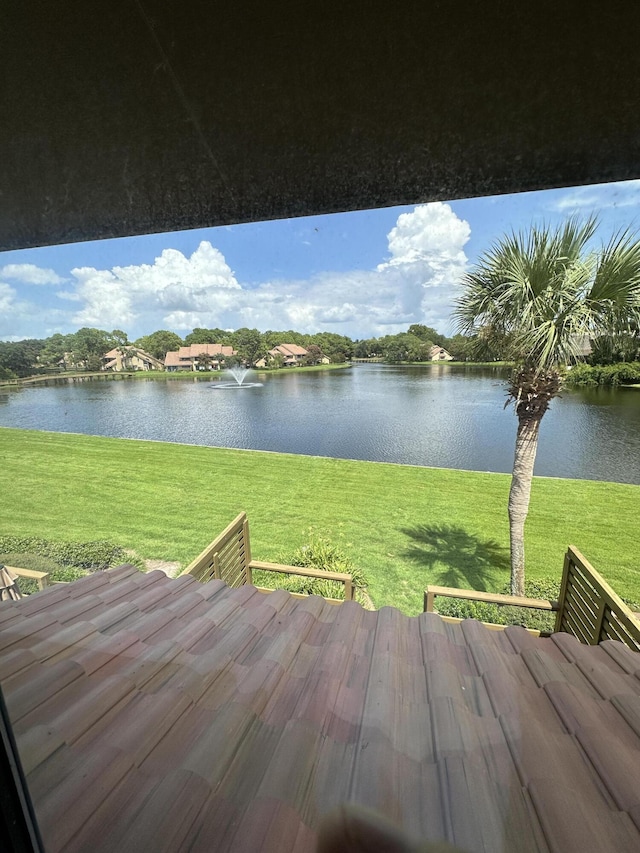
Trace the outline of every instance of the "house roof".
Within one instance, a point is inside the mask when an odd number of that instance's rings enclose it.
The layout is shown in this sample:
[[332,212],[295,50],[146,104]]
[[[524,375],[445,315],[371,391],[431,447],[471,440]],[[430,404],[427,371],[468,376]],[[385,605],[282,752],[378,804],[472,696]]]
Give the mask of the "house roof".
[[165,356],[164,363],[165,367],[174,366],[185,366],[185,361],[181,359],[180,355],[178,351],[168,351]]
[[291,343],[278,345],[268,352],[273,355],[278,354],[278,353],[284,356],[300,356],[305,355],[309,352],[304,347]]
[[203,354],[211,356],[221,355],[230,356],[234,354],[233,347],[228,345],[214,344],[192,344],[189,346],[184,346],[179,348],[178,352],[181,359],[193,358]]
[[[151,362],[162,363],[159,359],[140,348],[132,345],[127,345],[123,348],[132,353],[133,357],[137,357],[142,360],[146,360]],[[104,354],[103,359],[110,359],[114,361],[123,356],[120,348],[114,348]]]
[[186,850],[234,850],[312,850],[321,816],[345,800],[376,809],[419,838],[446,838],[466,851],[623,851],[640,846],[640,655],[611,640],[598,647],[583,646],[568,634],[536,639],[518,627],[495,633],[472,621],[452,626],[433,613],[410,618],[391,608],[369,613],[354,602],[334,607],[320,598],[295,599],[282,590],[267,596],[250,587],[231,590],[216,580],[203,586],[187,576],[172,581],[159,572],[144,574],[125,566],[0,606],[0,679],[47,851]]

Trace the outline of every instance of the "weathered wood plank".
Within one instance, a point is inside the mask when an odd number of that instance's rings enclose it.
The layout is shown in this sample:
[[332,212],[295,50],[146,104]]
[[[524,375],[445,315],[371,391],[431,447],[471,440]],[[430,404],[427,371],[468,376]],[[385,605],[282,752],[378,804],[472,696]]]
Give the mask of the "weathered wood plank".
[[583,642],[594,644],[606,639],[620,640],[634,650],[640,650],[640,624],[631,611],[604,579],[575,547],[570,545],[565,556],[565,566],[560,600],[561,608],[557,623],[561,628],[575,634]]
[[555,612],[557,607],[555,603],[548,600],[538,599],[511,595],[445,587],[430,584],[425,591],[428,605],[437,596],[456,598],[500,605],[516,606]]
[[41,571],[27,569],[19,567],[15,567],[6,565],[5,568],[12,574],[29,579],[34,579],[37,581],[38,589],[41,590],[49,586],[49,573]]

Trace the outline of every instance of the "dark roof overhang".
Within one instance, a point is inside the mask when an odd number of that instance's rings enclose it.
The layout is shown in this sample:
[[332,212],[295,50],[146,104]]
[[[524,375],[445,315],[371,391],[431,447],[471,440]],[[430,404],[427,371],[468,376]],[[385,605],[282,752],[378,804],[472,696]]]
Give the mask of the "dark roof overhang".
[[6,249],[275,218],[632,178],[640,176],[639,5],[630,1],[596,6],[579,2],[521,4],[499,0],[457,4],[406,0],[403,4],[319,3],[275,3],[136,0],[70,0],[57,4],[25,0],[6,8],[2,28],[0,114],[0,249]]

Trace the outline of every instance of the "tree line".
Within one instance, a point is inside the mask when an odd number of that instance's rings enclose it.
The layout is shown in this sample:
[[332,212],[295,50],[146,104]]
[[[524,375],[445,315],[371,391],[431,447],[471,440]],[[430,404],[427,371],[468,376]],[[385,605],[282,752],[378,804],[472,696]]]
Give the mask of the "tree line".
[[[0,378],[20,378],[43,372],[80,369],[96,372],[102,368],[104,355],[111,350],[133,346],[163,361],[167,352],[192,344],[219,344],[232,347],[244,363],[253,364],[281,343],[293,343],[305,347],[315,358],[320,352],[336,364],[356,358],[378,358],[391,363],[431,361],[430,350],[434,345],[444,347],[457,360],[487,360],[486,348],[479,350],[476,359],[473,341],[461,334],[450,338],[425,325],[413,324],[406,332],[382,337],[357,340],[331,332],[307,334],[291,330],[261,332],[257,329],[245,327],[232,331],[215,328],[195,328],[183,338],[170,330],[158,330],[130,341],[127,332],[117,329],[110,331],[89,327],[67,334],[58,333],[43,339],[29,339],[16,342],[0,342]],[[500,356],[495,346],[491,361]]]
[[[514,359],[512,335],[488,323],[468,334],[456,334],[449,337],[424,324],[411,324],[405,332],[378,338],[356,339],[330,332],[307,334],[291,330],[261,332],[257,329],[245,327],[232,331],[215,328],[195,328],[183,338],[170,330],[158,330],[133,340],[122,330],[107,331],[86,326],[71,334],[57,333],[44,339],[29,339],[16,342],[0,342],[0,379],[21,378],[45,372],[82,369],[93,372],[102,369],[104,355],[111,350],[132,345],[163,361],[167,352],[192,344],[219,344],[233,347],[241,361],[252,365],[280,343],[296,343],[310,351],[312,360],[317,361],[320,353],[336,363],[359,359],[377,358],[388,363],[430,362],[432,346],[442,347],[458,362],[494,362]],[[640,358],[640,337],[637,330],[592,339],[593,352],[587,359],[590,364],[605,365],[634,361]]]

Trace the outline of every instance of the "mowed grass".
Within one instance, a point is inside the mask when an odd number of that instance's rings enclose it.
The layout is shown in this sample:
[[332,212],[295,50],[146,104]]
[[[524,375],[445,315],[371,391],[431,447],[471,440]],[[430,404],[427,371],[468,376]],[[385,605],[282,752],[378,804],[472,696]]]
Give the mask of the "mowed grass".
[[[410,615],[421,611],[424,586],[429,583],[498,590],[509,577],[507,500],[510,478],[505,475],[171,444],[0,428],[0,464],[3,492],[0,532],[74,541],[109,539],[146,557],[189,563],[240,510],[248,511],[254,558],[280,561],[308,539],[310,528],[328,534],[364,569],[370,581],[369,591],[376,606],[394,605]],[[620,595],[640,599],[640,551],[638,547],[639,486],[589,481],[535,478],[526,532],[527,577],[560,576],[566,545],[576,545]]]

